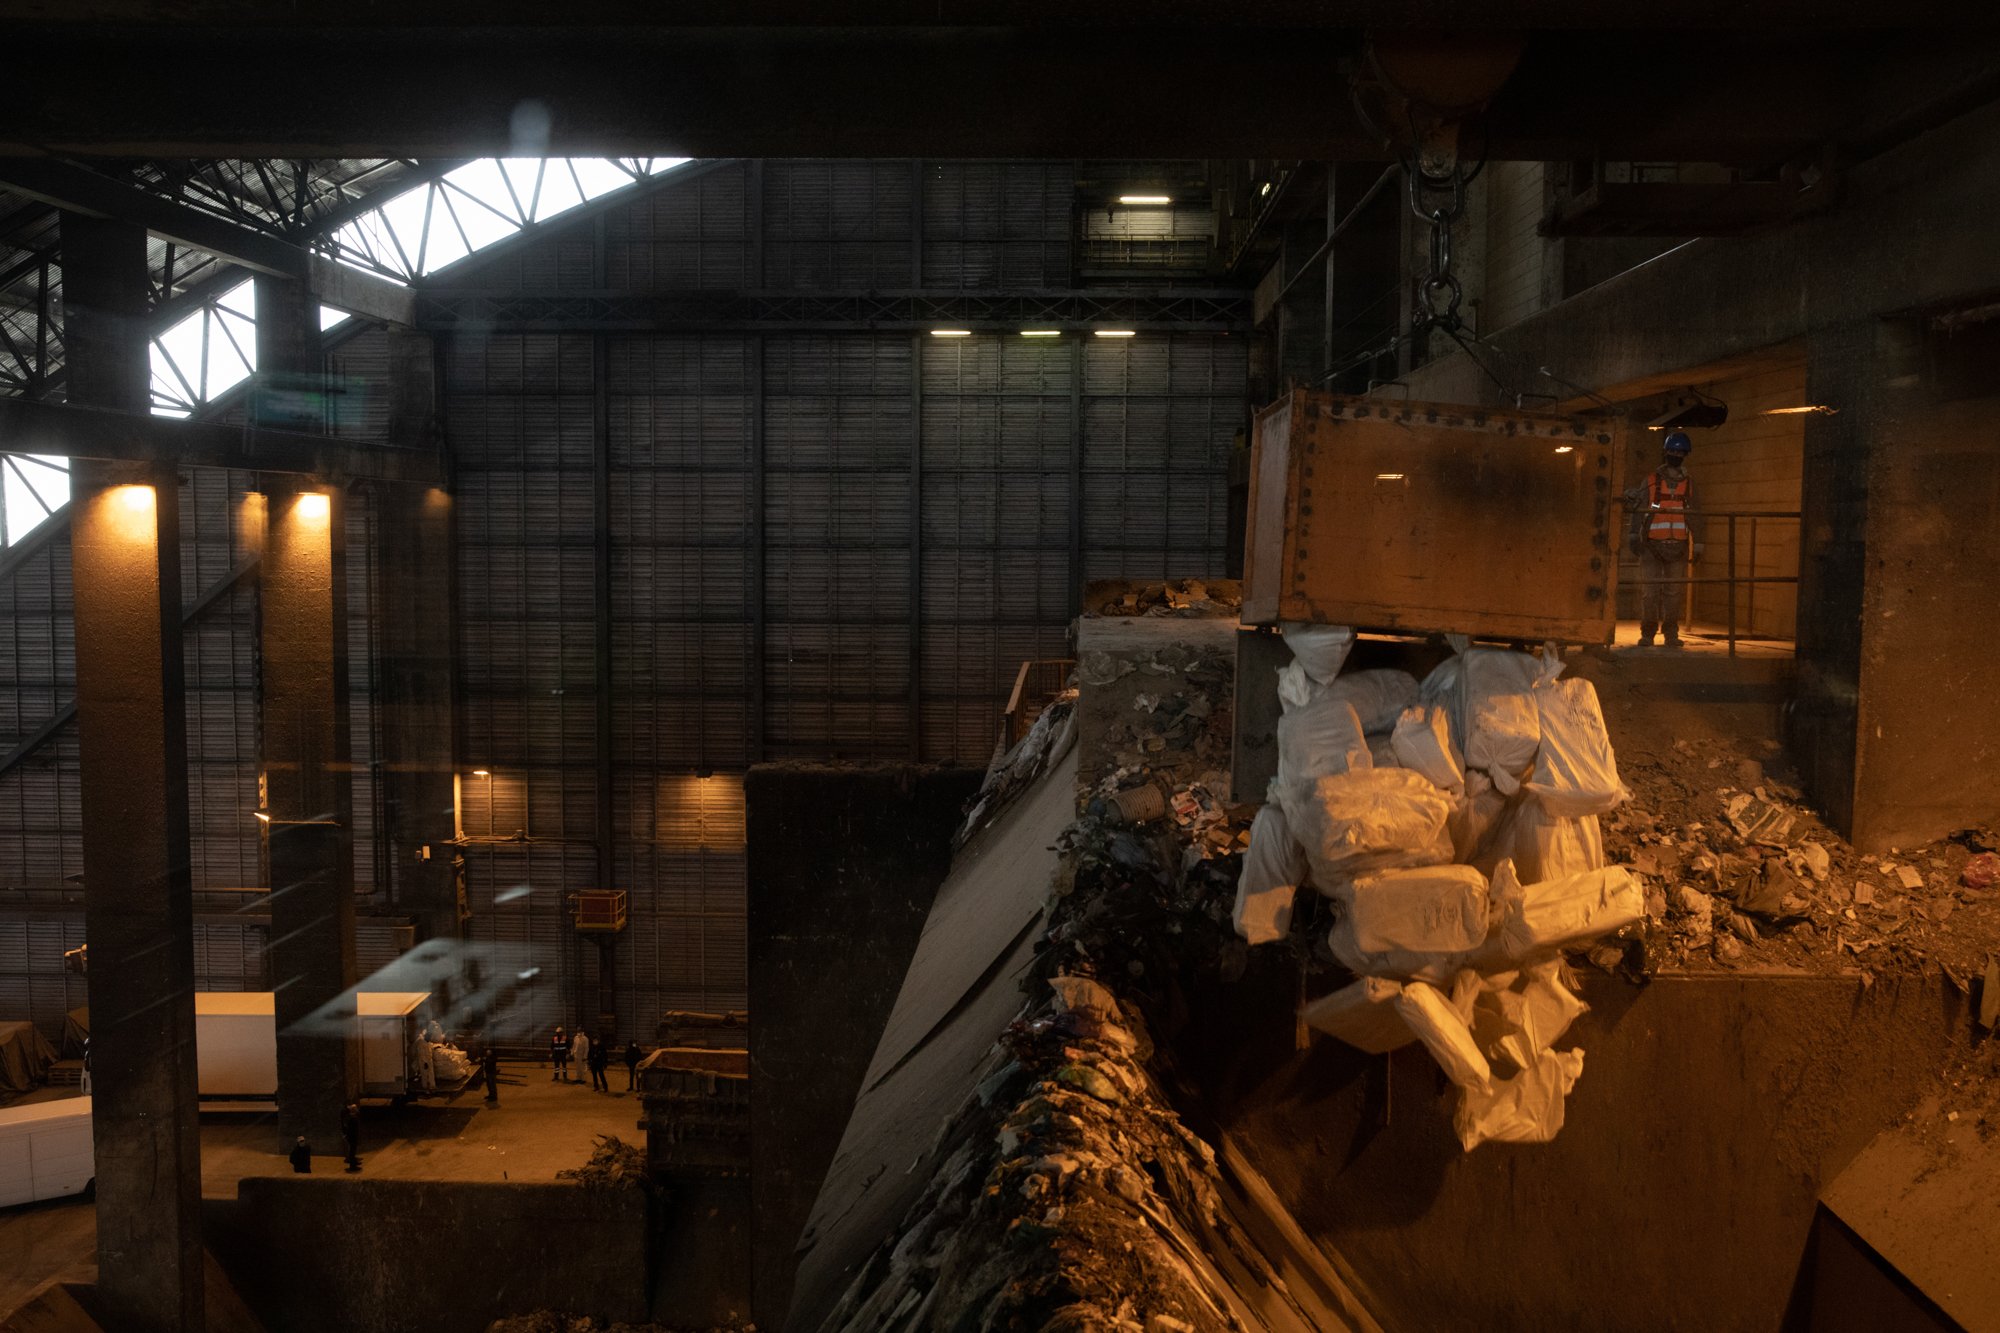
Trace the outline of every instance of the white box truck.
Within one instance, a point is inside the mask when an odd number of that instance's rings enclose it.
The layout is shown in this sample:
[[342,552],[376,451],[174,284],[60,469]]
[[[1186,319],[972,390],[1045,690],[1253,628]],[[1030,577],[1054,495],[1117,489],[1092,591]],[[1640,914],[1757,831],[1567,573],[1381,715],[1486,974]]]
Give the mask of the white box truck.
[[[277,1092],[277,1055],[275,1001],[273,992],[197,992],[196,997],[198,1081],[200,1097],[215,1110],[218,1102],[270,1105]],[[419,1048],[427,1016],[428,992],[359,992],[355,997],[355,1011],[345,1040],[359,1044],[362,1074],[361,1095],[398,1098],[422,1091]]]
[[91,1097],[81,1096],[0,1109],[0,1207],[83,1194],[95,1180]]

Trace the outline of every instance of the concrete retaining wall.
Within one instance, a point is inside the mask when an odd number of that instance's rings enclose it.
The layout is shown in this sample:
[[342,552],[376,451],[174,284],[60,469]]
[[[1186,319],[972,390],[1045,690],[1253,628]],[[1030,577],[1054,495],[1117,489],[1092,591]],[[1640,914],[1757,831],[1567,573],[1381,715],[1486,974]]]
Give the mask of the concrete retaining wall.
[[1587,1057],[1560,1136],[1547,1146],[1488,1145],[1464,1154],[1452,1133],[1450,1089],[1422,1047],[1369,1057],[1323,1037],[1297,1052],[1288,1012],[1296,978],[1254,959],[1245,981],[1194,1001],[1205,1018],[1176,1042],[1214,1120],[1272,1185],[1307,1233],[1352,1269],[1384,1327],[1425,1329],[1576,1328],[1767,1330],[1779,1327],[1794,1303],[1820,1188],[1903,1110],[1938,1064],[1963,1000],[1942,981],[1879,980],[1869,989],[1858,976],[1710,975],[1662,978],[1640,988],[1595,973],[1584,980],[1591,1008],[1570,1033]]
[[365,1180],[273,1177],[244,1179],[235,1200],[211,1199],[204,1202],[204,1228],[209,1245],[251,1307],[273,1328],[295,1333],[392,1333],[421,1328],[436,1333],[481,1333],[494,1318],[546,1308],[635,1322],[648,1318],[647,1199],[642,1191],[593,1189],[567,1184]]
[[900,765],[787,764],[755,766],[745,779],[748,844],[751,1102],[757,1324],[775,1329],[788,1309],[797,1242],[895,1000],[939,885],[951,868],[950,838],[984,774],[969,769]]

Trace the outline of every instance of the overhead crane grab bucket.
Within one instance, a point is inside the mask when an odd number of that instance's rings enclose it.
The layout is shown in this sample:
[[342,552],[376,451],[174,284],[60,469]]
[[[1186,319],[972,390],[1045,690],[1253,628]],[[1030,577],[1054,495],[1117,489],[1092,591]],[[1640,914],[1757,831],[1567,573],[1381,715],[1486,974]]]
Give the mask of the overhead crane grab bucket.
[[1623,424],[1606,417],[1539,414],[1452,405],[1341,396],[1300,390],[1264,409],[1256,419],[1245,556],[1243,622],[1252,626],[1301,621],[1404,633],[1448,632],[1527,641],[1609,642],[1615,626],[1617,480]]

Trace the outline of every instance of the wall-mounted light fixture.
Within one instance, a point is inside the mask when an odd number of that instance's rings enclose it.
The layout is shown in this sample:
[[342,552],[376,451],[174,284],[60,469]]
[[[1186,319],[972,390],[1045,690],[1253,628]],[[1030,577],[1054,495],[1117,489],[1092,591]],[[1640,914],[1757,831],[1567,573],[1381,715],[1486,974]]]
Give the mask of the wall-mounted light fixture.
[[1054,338],[1062,336],[1060,330],[1033,329],[1033,330],[1020,330],[1020,336],[1031,338]]
[[1134,330],[1098,329],[1094,331],[1094,336],[1101,338],[1130,338],[1135,336]]
[[930,331],[932,337],[947,338],[962,338],[971,336],[971,331],[963,329],[934,329]]
[[1172,196],[1153,194],[1119,195],[1118,204],[1128,206],[1166,206],[1172,203]]

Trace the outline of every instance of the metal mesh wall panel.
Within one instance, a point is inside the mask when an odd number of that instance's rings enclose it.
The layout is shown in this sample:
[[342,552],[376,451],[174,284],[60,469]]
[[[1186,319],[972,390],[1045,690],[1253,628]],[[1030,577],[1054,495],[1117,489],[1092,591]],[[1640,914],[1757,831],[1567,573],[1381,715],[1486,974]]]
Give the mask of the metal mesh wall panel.
[[768,708],[766,746],[772,757],[900,758],[910,754],[909,689],[911,464],[915,430],[912,338],[907,335],[770,336],[765,347],[765,688]]
[[1070,236],[1073,199],[1072,171],[1067,163],[954,161],[926,162],[923,204],[923,277],[926,288],[1067,287],[1071,278]]
[[765,287],[794,289],[873,290],[906,288],[913,284],[911,251],[914,175],[909,161],[781,160],[765,164],[763,206]]

